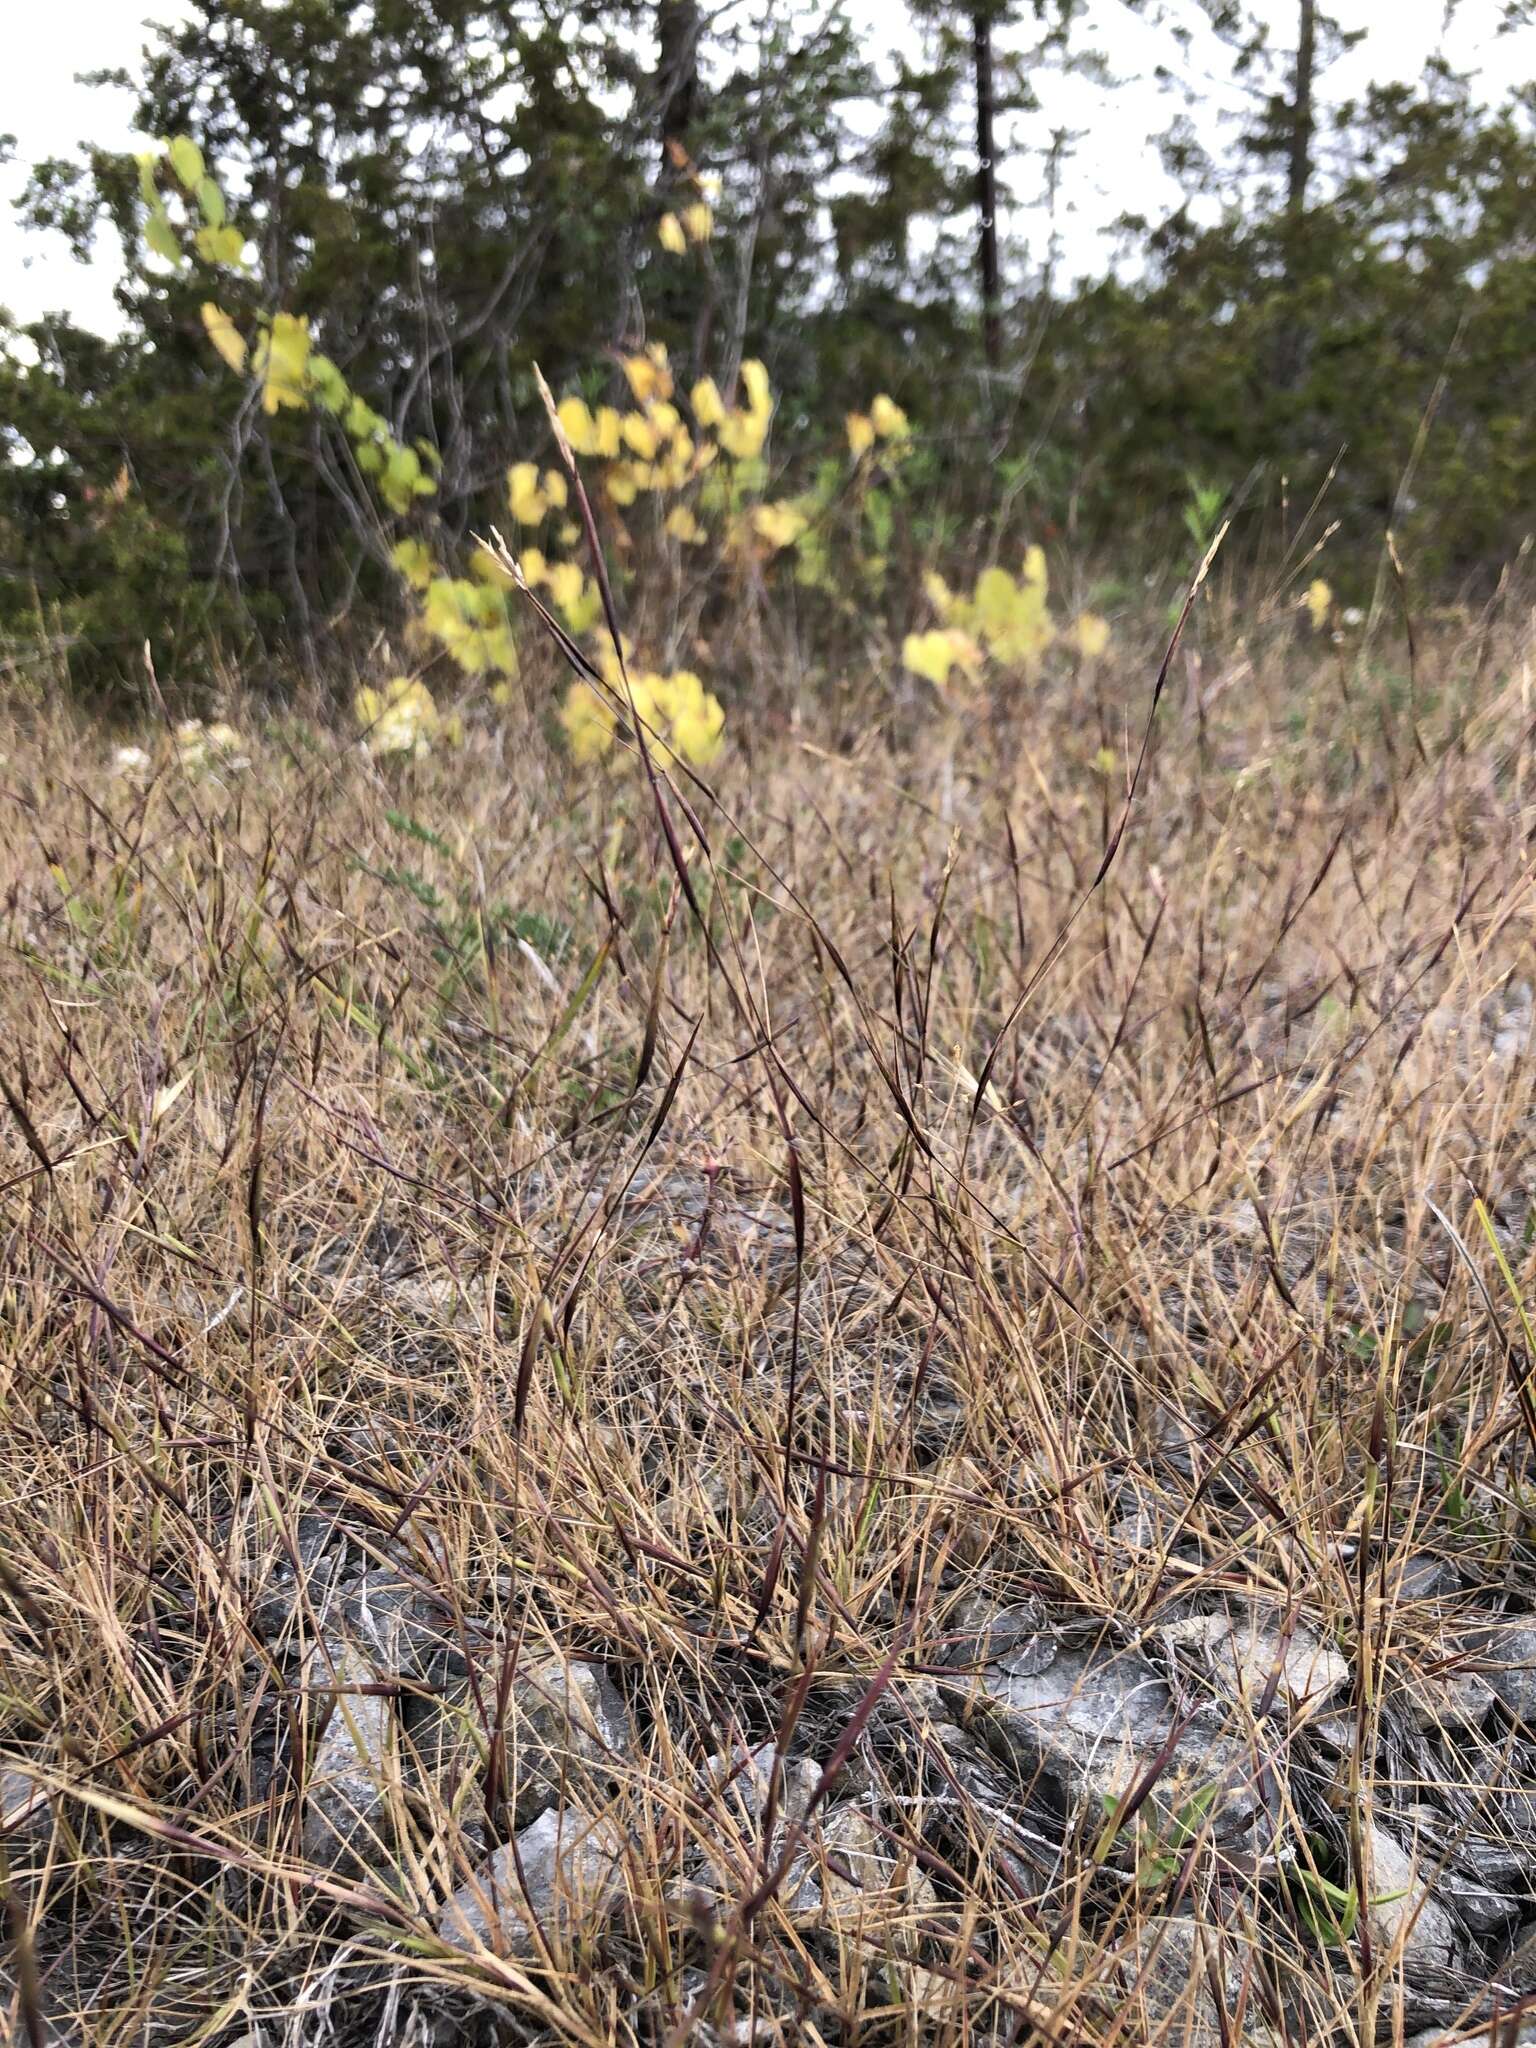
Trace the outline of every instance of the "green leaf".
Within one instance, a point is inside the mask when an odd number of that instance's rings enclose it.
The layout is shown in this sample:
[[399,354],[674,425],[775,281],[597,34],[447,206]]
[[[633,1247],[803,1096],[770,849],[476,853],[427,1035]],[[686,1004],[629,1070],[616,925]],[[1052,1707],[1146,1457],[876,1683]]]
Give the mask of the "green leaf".
[[196,143],[186,136],[179,136],[167,141],[167,154],[173,171],[184,189],[189,192],[195,191],[205,176],[204,156]]
[[383,423],[379,415],[360,397],[353,396],[348,405],[344,424],[347,432],[355,439],[360,440],[370,437],[382,427]]
[[149,249],[178,269],[182,263],[184,254],[166,212],[161,208],[150,213],[145,223],[144,238]]
[[1354,1886],[1340,1886],[1311,1870],[1293,1874],[1294,1902],[1298,1916],[1313,1935],[1324,1945],[1339,1946],[1347,1943],[1355,1931],[1359,1915],[1359,1897]]
[[205,176],[199,180],[196,190],[196,197],[202,216],[209,227],[218,228],[224,226],[227,216],[227,208],[223,193],[217,182],[210,177]]
[[157,158],[153,152],[144,152],[136,156],[141,197],[153,213],[163,209],[156,182]]
[[889,498],[884,492],[871,490],[865,502],[865,515],[876,549],[882,553],[887,552],[891,542],[893,527],[893,513]]
[[206,226],[197,230],[195,244],[199,257],[207,263],[222,265],[240,265],[243,259],[244,237],[240,230],[231,225]]
[[1171,1822],[1168,1835],[1169,1846],[1176,1850],[1186,1847],[1207,1818],[1216,1800],[1218,1788],[1214,1783],[1199,1790],[1180,1806]]
[[350,396],[349,389],[342,374],[331,358],[318,351],[312,353],[309,360],[310,379],[316,397],[324,409],[333,414],[340,414],[348,404]]

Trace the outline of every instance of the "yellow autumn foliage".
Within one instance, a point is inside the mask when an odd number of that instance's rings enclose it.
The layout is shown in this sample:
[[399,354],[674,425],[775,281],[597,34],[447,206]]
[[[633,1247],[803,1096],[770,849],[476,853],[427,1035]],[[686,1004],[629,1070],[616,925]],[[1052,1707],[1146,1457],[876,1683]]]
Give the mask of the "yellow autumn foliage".
[[462,725],[456,713],[444,719],[429,688],[421,681],[397,675],[378,688],[363,685],[354,696],[354,710],[367,750],[376,756],[393,755],[419,756],[430,752],[434,742],[457,744],[462,738]]

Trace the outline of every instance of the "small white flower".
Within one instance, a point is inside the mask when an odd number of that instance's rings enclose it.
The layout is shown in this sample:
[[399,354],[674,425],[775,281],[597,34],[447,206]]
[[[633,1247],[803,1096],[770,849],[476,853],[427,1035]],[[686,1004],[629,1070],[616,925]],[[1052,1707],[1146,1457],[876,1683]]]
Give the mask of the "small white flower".
[[243,737],[231,726],[220,721],[206,726],[199,719],[183,720],[176,728],[175,739],[179,760],[188,773],[197,774],[215,766],[232,772],[250,766],[249,756],[240,752]]
[[119,778],[134,779],[148,775],[152,766],[151,757],[145,749],[136,745],[120,745],[114,751],[111,762],[112,773]]

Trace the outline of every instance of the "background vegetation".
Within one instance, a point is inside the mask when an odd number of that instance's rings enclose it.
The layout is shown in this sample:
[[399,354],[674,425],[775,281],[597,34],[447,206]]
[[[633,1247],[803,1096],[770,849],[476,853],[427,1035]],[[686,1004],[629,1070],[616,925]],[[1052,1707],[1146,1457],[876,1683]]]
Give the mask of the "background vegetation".
[[[820,486],[823,513],[838,495],[823,466],[844,454],[844,415],[887,393],[914,424],[900,493],[877,491],[845,544],[892,573],[839,569],[810,610],[822,655],[836,659],[834,627],[902,633],[925,624],[917,565],[966,572],[1038,540],[1066,555],[1102,611],[1155,581],[1162,601],[1176,592],[1192,488],[1241,507],[1227,555],[1234,573],[1273,572],[1287,557],[1306,506],[1325,494],[1331,582],[1352,602],[1370,595],[1388,525],[1423,599],[1486,595],[1526,536],[1533,478],[1530,330],[1536,295],[1528,200],[1536,168],[1530,89],[1490,106],[1443,64],[1340,105],[1324,89],[1344,39],[1308,0],[1284,37],[1224,5],[1213,18],[1235,50],[1250,116],[1235,125],[1195,98],[1165,140],[1186,200],[1169,218],[1126,222],[1126,260],[1110,276],[1063,288],[1052,255],[999,236],[1000,194],[1050,194],[1067,139],[1041,132],[1013,161],[995,155],[998,124],[1030,107],[1047,70],[1094,69],[1114,120],[1118,52],[1092,48],[1074,6],[915,7],[909,57],[871,56],[834,9],[795,6],[714,17],[692,0],[582,1],[557,13],[507,0],[360,7],[349,0],[212,0],[151,42],[138,84],[143,133],[195,142],[241,225],[175,268],[142,240],[156,215],[135,162],[103,152],[37,165],[24,204],[28,218],[69,234],[86,260],[104,230],[128,253],[120,332],[104,341],[58,316],[9,335],[0,362],[0,627],[14,661],[36,642],[66,643],[78,682],[141,690],[145,639],[178,689],[207,690],[214,647],[237,653],[247,678],[279,677],[398,625],[405,601],[389,560],[399,527],[323,407],[264,410],[211,352],[198,308],[213,297],[247,336],[278,312],[293,316],[397,442],[431,461],[430,521],[447,560],[505,516],[508,466],[554,454],[532,372],[596,405],[628,397],[619,360],[660,343],[684,394],[705,376],[734,404],[744,360],[763,361],[779,405],[759,487],[775,501]],[[609,566],[626,582],[651,556],[645,521],[608,521]],[[695,667],[686,605],[655,658]],[[1179,16],[1144,8],[1174,62]],[[683,218],[704,205],[709,231],[692,238]]]

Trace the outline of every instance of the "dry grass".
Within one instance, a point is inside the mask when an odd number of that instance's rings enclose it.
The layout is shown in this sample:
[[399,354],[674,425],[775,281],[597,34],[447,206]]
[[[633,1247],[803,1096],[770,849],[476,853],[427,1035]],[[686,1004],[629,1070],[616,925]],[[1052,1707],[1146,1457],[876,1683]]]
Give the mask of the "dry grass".
[[[1147,1644],[1198,1595],[1256,1594],[1342,1649],[1354,1670],[1339,1761],[1259,1701],[1231,1702],[1290,1855],[1348,1882],[1363,1815],[1413,1801],[1392,1701],[1438,1658],[1443,1613],[1398,1584],[1405,1559],[1443,1554],[1496,1606],[1533,1589],[1524,1299],[1531,1289],[1532,704],[1521,646],[1424,649],[1412,713],[1384,654],[1361,664],[1278,641],[1176,667],[1130,828],[1106,881],[1091,892],[1150,685],[1137,662],[962,725],[847,684],[841,720],[786,728],[743,707],[711,801],[683,780],[665,801],[684,886],[643,776],[569,777],[534,719],[389,773],[300,720],[271,722],[240,773],[115,780],[105,736],[20,714],[0,777],[0,1080],[0,1685],[14,1953],[4,1984],[14,2030],[81,2041],[746,2040],[1098,2043],[1182,2036],[1134,1961],[1147,1916],[1193,1904],[1240,1961],[1248,2025],[1313,1984],[1309,2037],[1369,2042],[1410,2024],[1390,1943],[1316,1944],[1275,1852],[1221,1857],[1198,1825],[1136,1878],[1106,1849],[1103,1813],[1060,1815],[946,1721],[939,1682],[983,1597]],[[461,1952],[437,1937],[439,1907],[507,1833],[518,1768],[504,1704],[513,1675],[555,1655],[603,1661],[636,1722],[604,1794],[629,1840],[621,1913],[564,1920],[532,1956]],[[391,1732],[368,1842],[335,1868],[306,1831],[302,1776],[336,1685],[313,1586],[276,1605],[317,1515],[410,1586],[452,1649],[455,1681],[383,1672]],[[784,1866],[699,1770],[743,1739],[832,1766],[823,1810],[858,1790],[893,1856],[887,1887],[829,1925],[796,1912]],[[442,1776],[416,1755],[440,1695],[468,1763]],[[714,1893],[687,1897],[703,1846]]]

